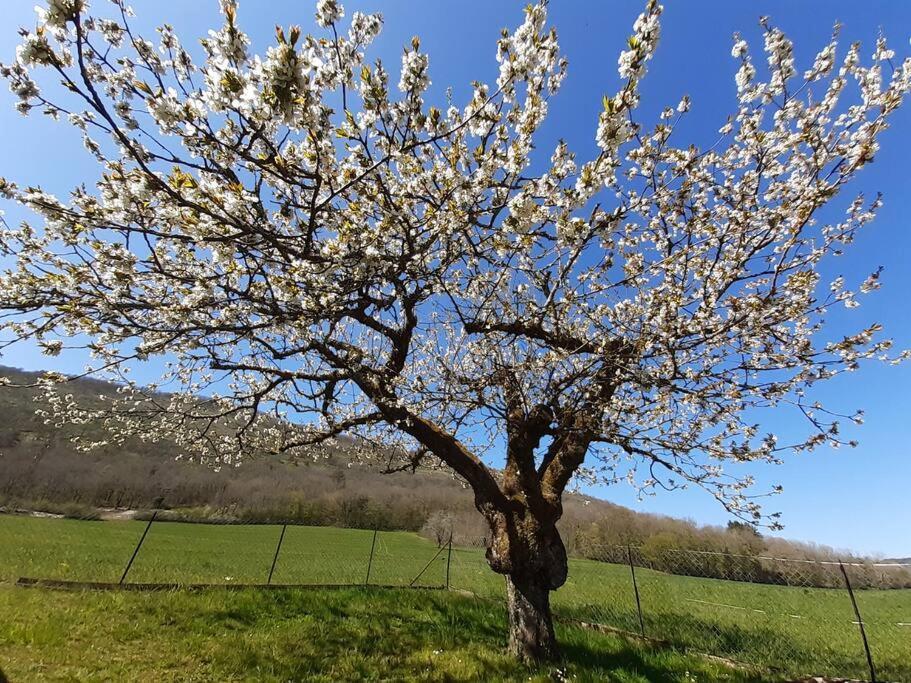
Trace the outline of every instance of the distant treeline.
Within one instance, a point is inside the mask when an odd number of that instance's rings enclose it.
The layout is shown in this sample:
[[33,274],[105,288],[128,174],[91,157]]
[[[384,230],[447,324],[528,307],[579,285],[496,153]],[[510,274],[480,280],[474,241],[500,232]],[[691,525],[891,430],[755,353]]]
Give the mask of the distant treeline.
[[21,446],[4,450],[0,456],[0,505],[11,508],[40,510],[78,518],[97,518],[99,508],[167,511],[159,516],[188,521],[212,521],[254,523],[284,521],[310,525],[419,531],[433,511],[442,508],[457,509],[470,505],[470,499],[456,482],[445,475],[382,475],[364,467],[309,463],[296,466],[259,460],[218,472],[202,465],[134,454],[74,453],[59,445],[36,456]]
[[[98,426],[54,428],[36,416],[33,391],[0,387],[0,506],[52,512],[72,517],[96,518],[100,508],[160,510],[159,517],[184,521],[212,521],[242,523],[289,522],[313,525],[417,531],[443,545],[451,536],[458,545],[483,545],[487,527],[473,506],[470,492],[451,476],[441,472],[383,475],[376,469],[352,461],[344,445],[325,451],[317,461],[290,463],[263,458],[217,472],[207,466],[175,459],[179,454],[171,444],[132,442],[115,451],[110,447],[89,453],[77,453],[69,441],[76,429],[86,438],[105,438]],[[863,559],[823,547],[761,536],[749,525],[734,523],[725,528],[701,527],[690,521],[640,513],[600,500],[571,494],[565,501],[561,532],[572,556],[607,561],[626,561],[628,551],[638,565],[677,574],[794,585],[841,586],[837,566],[805,561],[835,561],[864,564]],[[851,578],[858,586],[911,587],[911,572],[874,568],[851,568]],[[99,394],[112,391],[111,385],[91,380],[75,382],[69,390],[79,401],[91,403]],[[0,374],[21,383],[34,379],[35,375],[0,367]],[[793,562],[765,560],[758,557],[787,558]]]
[[725,528],[697,526],[687,521],[642,515],[620,508],[608,517],[576,532],[573,539],[573,553],[591,559],[620,562],[631,556],[635,564],[674,574],[792,586],[844,588],[846,583],[838,562],[844,562],[853,588],[911,588],[911,566],[891,566],[822,546],[763,536],[747,524],[732,521]]
[[[419,530],[435,508],[470,506],[470,499],[460,484],[444,473],[380,475],[376,470],[352,462],[344,447],[326,448],[318,460],[292,463],[263,458],[217,471],[204,465],[176,459],[180,454],[173,444],[130,441],[122,448],[107,447],[88,453],[77,453],[69,439],[77,434],[87,440],[104,440],[106,435],[100,426],[86,425],[55,428],[34,413],[41,405],[37,391],[0,386],[0,505],[56,512],[76,517],[97,516],[97,508],[140,509],[164,508],[185,519],[251,522],[281,520],[317,525]],[[112,385],[92,380],[78,380],[66,388],[81,405],[97,405],[99,394],[113,393]],[[22,384],[34,381],[38,375],[0,367],[0,375]]]

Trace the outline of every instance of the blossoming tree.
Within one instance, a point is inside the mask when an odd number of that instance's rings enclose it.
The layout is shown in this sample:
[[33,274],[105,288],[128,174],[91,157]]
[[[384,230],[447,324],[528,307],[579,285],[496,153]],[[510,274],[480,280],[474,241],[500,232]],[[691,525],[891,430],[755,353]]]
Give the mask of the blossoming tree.
[[[556,654],[548,595],[567,579],[567,556],[556,527],[564,493],[573,481],[629,481],[644,489],[701,486],[739,518],[762,519],[750,480],[725,471],[725,462],[778,461],[784,451],[840,442],[837,416],[806,397],[809,389],[871,357],[893,360],[876,324],[842,337],[827,336],[823,315],[834,303],[856,306],[855,285],[821,281],[818,264],[840,253],[879,205],[858,196],[834,222],[815,216],[876,153],[878,137],[911,85],[911,61],[896,65],[883,39],[865,67],[857,44],[838,57],[835,37],[801,74],[783,32],[763,21],[765,64],[757,67],[745,41],[735,36],[737,103],[710,149],[674,144],[673,129],[690,105],[686,98],[648,127],[637,122],[638,88],[658,42],[661,6],[649,1],[618,61],[622,87],[604,100],[595,128],[596,155],[580,159],[561,142],[547,164],[531,164],[532,141],[567,70],[543,4],[528,7],[520,27],[497,42],[497,83],[476,83],[469,102],[440,109],[425,102],[430,66],[417,38],[405,49],[397,82],[364,52],[381,29],[381,17],[354,13],[348,22],[336,0],[318,0],[316,18],[322,38],[279,28],[264,57],[252,55],[233,0],[222,0],[223,25],[202,41],[204,59],[194,59],[166,24],[154,42],[133,32],[122,0],[103,16],[90,15],[86,0],[51,0],[3,72],[26,115],[35,110],[76,127],[101,168],[97,181],[75,188],[66,200],[4,179],[1,193],[39,214],[43,222],[0,231],[0,251],[15,264],[0,275],[0,308],[13,339],[34,339],[50,354],[85,343],[95,358],[91,370],[123,379],[122,395],[103,411],[89,411],[49,387],[54,420],[105,420],[113,437],[174,438],[196,457],[233,465],[247,452],[312,453],[314,445],[346,433],[382,446],[384,468],[447,467],[471,488],[477,508],[490,525],[488,563],[507,578],[510,651],[531,660]],[[757,409],[793,405],[809,419],[807,440],[783,445],[747,420]],[[163,381],[142,388],[125,374],[131,366],[159,356]],[[506,453],[503,468],[491,467],[491,452]],[[64,86],[41,86],[40,69]],[[858,290],[878,287],[877,271]]]

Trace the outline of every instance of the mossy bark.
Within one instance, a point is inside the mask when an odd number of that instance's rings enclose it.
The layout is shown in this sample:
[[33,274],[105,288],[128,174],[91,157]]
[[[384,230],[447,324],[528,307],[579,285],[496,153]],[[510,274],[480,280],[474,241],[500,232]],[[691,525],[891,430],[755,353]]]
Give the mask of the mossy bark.
[[553,519],[543,520],[526,509],[518,509],[512,514],[500,514],[493,519],[491,525],[493,533],[487,556],[491,569],[506,576],[509,640],[509,653],[529,663],[556,660],[559,656],[559,649],[556,641],[550,604],[550,593],[565,583],[568,570],[567,555]]
[[539,577],[506,576],[509,640],[508,651],[514,656],[526,662],[554,661],[559,655],[550,606],[550,587]]

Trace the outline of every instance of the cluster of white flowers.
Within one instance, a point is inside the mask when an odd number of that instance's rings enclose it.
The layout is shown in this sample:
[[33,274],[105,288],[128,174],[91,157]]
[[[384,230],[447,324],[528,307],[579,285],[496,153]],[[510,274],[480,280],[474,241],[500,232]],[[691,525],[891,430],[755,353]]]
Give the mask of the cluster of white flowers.
[[465,108],[464,117],[469,123],[469,132],[476,137],[481,137],[487,134],[500,119],[497,109],[489,94],[489,87],[485,84],[478,84],[474,91],[472,99]]
[[76,17],[77,13],[86,12],[89,8],[86,0],[48,0],[48,5],[46,8],[39,6],[35,8],[39,18],[39,22],[52,29],[61,29],[65,27],[66,23],[71,21]]
[[18,61],[12,65],[0,64],[0,75],[8,81],[10,90],[19,100],[16,105],[17,110],[23,114],[28,114],[33,105],[33,100],[38,97],[40,91],[34,80],[30,77],[27,68]]
[[430,81],[428,73],[429,59],[427,55],[421,53],[416,49],[407,51],[403,54],[400,79],[398,85],[400,91],[406,93],[421,93],[429,87]]
[[648,7],[637,19],[633,27],[634,32],[629,41],[630,49],[623,51],[618,58],[618,71],[621,77],[630,80],[638,80],[645,76],[646,70],[646,63],[651,57],[656,49],[660,36],[660,15],[663,8],[654,0],[650,0]]
[[289,124],[294,121],[296,112],[300,110],[300,103],[309,99],[311,81],[310,77],[313,69],[322,63],[311,54],[299,53],[292,44],[283,43],[268,48],[265,60],[258,67],[257,72],[265,88],[263,100],[257,104],[268,104],[269,108],[258,113],[257,118],[271,119],[273,111],[282,121]]
[[102,19],[97,22],[98,29],[106,42],[114,48],[118,48],[122,47],[125,31],[123,27],[116,21]]
[[349,41],[353,44],[359,46],[368,46],[379,34],[382,27],[382,17],[378,14],[364,14],[360,12],[354,12],[352,16],[351,25],[349,33]]
[[539,91],[545,85],[553,92],[557,91],[565,73],[565,61],[560,60],[556,34],[553,30],[545,31],[546,11],[543,3],[527,6],[525,10],[526,17],[522,25],[511,34],[504,31],[504,37],[498,42],[497,57],[500,67],[497,85],[507,99],[511,99],[514,95],[516,82],[527,81],[532,89]]
[[318,25],[326,28],[339,21],[344,17],[344,10],[342,5],[336,0],[317,0],[316,7],[316,21]]
[[813,81],[828,76],[834,66],[836,53],[837,44],[834,40],[830,43],[817,54],[812,68],[804,73],[804,79],[807,81]]
[[741,65],[735,77],[738,93],[741,98],[749,98],[750,91],[749,87],[756,75],[756,70],[750,58],[748,43],[739,34],[735,34],[734,39],[734,44],[731,52],[732,56],[741,60]]
[[237,3],[233,0],[224,0],[221,4],[222,13],[225,17],[225,24],[218,30],[209,30],[207,38],[201,41],[208,55],[209,66],[224,70],[242,64],[248,59],[248,47],[250,43],[249,37],[237,28]]
[[777,95],[783,92],[787,81],[796,73],[794,65],[793,44],[779,28],[768,27],[766,31],[764,48],[767,55],[768,66],[771,77],[768,87],[770,95]]
[[22,42],[16,47],[16,61],[22,65],[28,67],[36,65],[47,65],[52,63],[54,55],[47,38],[44,34],[33,33],[29,33],[24,36]]
[[628,140],[632,132],[628,114],[624,106],[615,99],[604,98],[604,107],[599,117],[595,140],[599,148],[606,152],[615,153],[620,146]]
[[731,53],[732,56],[736,58],[742,58],[747,56],[748,52],[748,43],[744,40],[739,35],[735,35],[735,41]]
[[184,117],[183,103],[174,87],[169,87],[168,90],[148,99],[148,110],[158,124],[162,133],[166,134],[175,132]]

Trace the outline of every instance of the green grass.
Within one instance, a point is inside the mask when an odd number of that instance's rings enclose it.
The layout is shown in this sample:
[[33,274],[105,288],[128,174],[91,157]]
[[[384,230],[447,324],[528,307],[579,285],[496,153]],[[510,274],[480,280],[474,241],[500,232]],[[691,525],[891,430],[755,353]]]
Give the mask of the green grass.
[[[849,597],[844,590],[785,587],[670,575],[643,569],[636,569],[646,633],[683,648],[728,657],[762,669],[773,668],[794,675],[866,676],[865,660]],[[0,579],[11,581],[20,576],[116,582],[146,524],[142,522],[88,522],[0,516]],[[130,582],[261,583],[267,578],[281,526],[221,526],[155,522],[129,574]],[[281,584],[364,584],[374,535],[369,531],[296,526],[288,528],[272,581]],[[637,632],[639,625],[628,566],[573,559],[567,584],[553,595],[554,609],[559,615]],[[911,622],[911,590],[863,590],[856,593],[881,679],[911,682],[911,627],[899,625]],[[370,569],[370,583],[407,586],[423,570],[415,585],[442,586],[446,580],[448,554],[423,538],[404,532],[379,532]],[[480,550],[455,548],[449,570],[452,585],[502,602],[503,579],[489,570]]]
[[[746,664],[783,671],[795,675],[822,675],[869,678],[862,642],[848,593],[844,590],[777,586],[672,575],[637,567],[636,574],[646,634],[692,650],[727,657]],[[639,633],[640,628],[629,566],[572,558],[567,583],[552,596],[556,614]],[[911,682],[911,626],[903,625],[911,623],[911,590],[859,590],[856,595],[878,672],[883,680]],[[476,551],[458,549],[453,552],[453,584],[492,598],[502,595],[502,580],[487,569]]]
[[[288,526],[273,577],[275,584],[365,584],[369,564],[371,584],[408,585],[429,562],[433,561],[415,585],[442,586],[445,582],[445,553],[437,555],[438,547],[415,534],[404,532],[381,532],[377,534],[373,563],[369,562],[373,531],[319,527]],[[118,581],[147,523],[138,521],[96,522],[0,515],[0,547],[10,549],[0,557],[0,580],[12,581],[21,576],[99,582]],[[279,525],[220,525],[155,522],[128,574],[129,582],[216,583],[235,584],[266,583],[281,530]]]
[[[457,594],[396,589],[303,589],[141,593],[61,592],[0,586],[0,663],[11,681],[355,681],[552,681],[553,668],[529,669],[518,664],[504,653],[505,618],[501,609]],[[621,638],[560,626],[559,635],[567,661],[560,667],[575,681],[659,682],[664,681],[757,681],[756,676],[698,657],[636,644]]]

